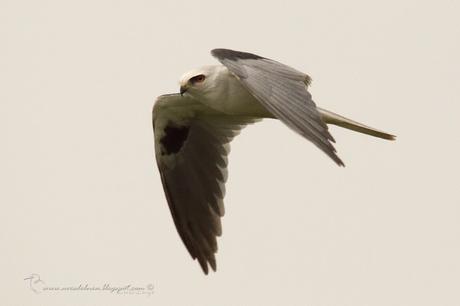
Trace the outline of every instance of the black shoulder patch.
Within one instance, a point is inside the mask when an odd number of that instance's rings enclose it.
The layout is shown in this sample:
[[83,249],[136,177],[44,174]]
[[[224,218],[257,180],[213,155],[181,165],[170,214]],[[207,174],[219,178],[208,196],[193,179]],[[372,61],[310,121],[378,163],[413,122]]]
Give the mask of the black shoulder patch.
[[217,58],[221,60],[227,59],[231,60],[246,59],[264,59],[266,58],[250,53],[244,52],[231,50],[229,49],[213,49],[211,52],[212,55]]
[[187,138],[189,133],[190,127],[188,126],[176,126],[169,124],[164,128],[165,135],[160,139],[160,143],[161,143],[164,149],[164,153],[168,155],[173,154],[179,152]]

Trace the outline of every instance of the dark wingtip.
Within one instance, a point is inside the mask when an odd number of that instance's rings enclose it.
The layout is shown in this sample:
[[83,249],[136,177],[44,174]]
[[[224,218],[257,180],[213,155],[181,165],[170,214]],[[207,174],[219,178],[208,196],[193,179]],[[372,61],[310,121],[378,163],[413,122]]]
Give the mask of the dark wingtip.
[[198,257],[195,259],[197,259],[202,270],[205,275],[208,275],[209,273],[209,265],[213,271],[216,272],[217,268],[216,260],[214,256],[214,254],[213,254],[208,258],[202,258]]
[[334,159],[333,157],[333,159],[339,167],[345,167],[345,165],[343,161],[342,161],[336,154]]
[[258,55],[246,52],[231,50],[232,49],[217,48],[210,51],[212,55],[220,60],[228,59],[229,60],[236,60],[243,59],[241,60],[248,59],[264,59],[264,57],[258,56]]
[[217,57],[220,52],[223,52],[220,50],[226,50],[221,48],[215,48],[217,49],[212,49],[211,51],[211,55]]
[[217,268],[215,259],[211,261],[210,260],[210,264],[213,271],[216,272]]
[[202,259],[201,260],[198,256],[198,261],[202,270],[206,276],[207,274],[208,276],[209,270],[208,265],[206,260]]
[[345,167],[345,165],[344,163],[337,154],[335,147],[331,144],[336,142],[333,136],[328,132],[327,131],[328,137],[329,142],[330,140],[326,149],[325,148],[320,146],[320,147],[336,164],[340,167]]

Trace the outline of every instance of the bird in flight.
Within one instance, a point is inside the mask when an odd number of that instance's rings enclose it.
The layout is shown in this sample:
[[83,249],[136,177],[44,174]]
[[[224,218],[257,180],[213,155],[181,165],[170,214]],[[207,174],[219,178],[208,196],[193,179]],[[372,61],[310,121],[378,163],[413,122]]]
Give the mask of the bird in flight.
[[281,63],[254,54],[226,49],[215,49],[210,52],[222,65],[205,66],[185,73],[180,80],[180,93],[162,95],[157,98],[153,108],[153,123],[155,147],[155,154],[166,198],[178,233],[193,259],[197,259],[204,273],[208,275],[209,265],[215,272],[216,268],[217,236],[222,235],[221,218],[224,214],[223,200],[225,193],[225,182],[227,178],[227,159],[229,152],[229,143],[246,125],[254,123],[264,118],[278,119],[290,128],[311,142],[326,154],[339,166],[344,166],[333,145],[335,141],[329,132],[327,124],[332,124],[362,133],[389,140],[394,140],[395,136],[372,128],[316,106],[308,90],[311,80],[309,76]]

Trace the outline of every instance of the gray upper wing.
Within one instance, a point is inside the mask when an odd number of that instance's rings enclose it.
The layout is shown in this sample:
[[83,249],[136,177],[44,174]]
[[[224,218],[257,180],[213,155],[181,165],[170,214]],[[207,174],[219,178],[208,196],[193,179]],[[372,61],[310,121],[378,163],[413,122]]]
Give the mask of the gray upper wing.
[[161,137],[155,137],[156,157],[164,189],[176,228],[186,247],[193,258],[198,260],[204,272],[208,274],[208,263],[214,271],[216,267],[215,254],[217,250],[217,244],[216,237],[221,235],[221,218],[224,213],[223,199],[225,194],[225,188],[224,184],[227,178],[227,157],[229,153],[229,143],[240,131],[246,125],[255,121],[251,119],[240,117],[231,117],[224,115],[186,111],[188,117],[178,120],[174,113],[181,113],[181,108],[190,108],[191,102],[183,105],[179,105],[182,98],[178,95],[159,97],[164,100],[169,98],[168,107],[160,107],[154,108],[154,134],[160,133]]
[[336,151],[331,142],[335,142],[328,130],[327,125],[323,121],[310,94],[307,89],[310,79],[307,75],[281,63],[249,53],[236,51],[225,49],[215,49],[210,52],[216,58],[233,73],[255,98],[269,111],[276,117],[304,137],[312,142],[336,162],[340,166],[344,165],[340,158],[337,156]]

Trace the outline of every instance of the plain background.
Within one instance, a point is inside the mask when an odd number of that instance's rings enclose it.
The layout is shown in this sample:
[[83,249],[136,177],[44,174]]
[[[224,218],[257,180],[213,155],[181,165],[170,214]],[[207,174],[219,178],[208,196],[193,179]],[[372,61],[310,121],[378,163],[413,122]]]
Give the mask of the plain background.
[[[6,305],[460,305],[460,198],[458,194],[459,170],[460,2],[452,0],[336,1],[12,1],[0,0],[0,180],[1,188],[0,241],[0,303]],[[318,105],[397,135],[397,142],[389,142],[331,127],[339,154],[348,167],[340,169],[320,151],[280,123],[268,120],[249,127],[232,143],[223,237],[219,239],[218,272],[204,277],[197,263],[192,261],[174,228],[154,160],[151,111],[155,96],[178,91],[178,79],[183,72],[201,65],[217,63],[208,52],[217,46],[248,51],[283,62],[313,76],[311,91]],[[89,292],[33,293],[23,279],[35,272],[49,285],[59,286],[85,284],[138,285],[155,284],[153,296],[127,296]]]

